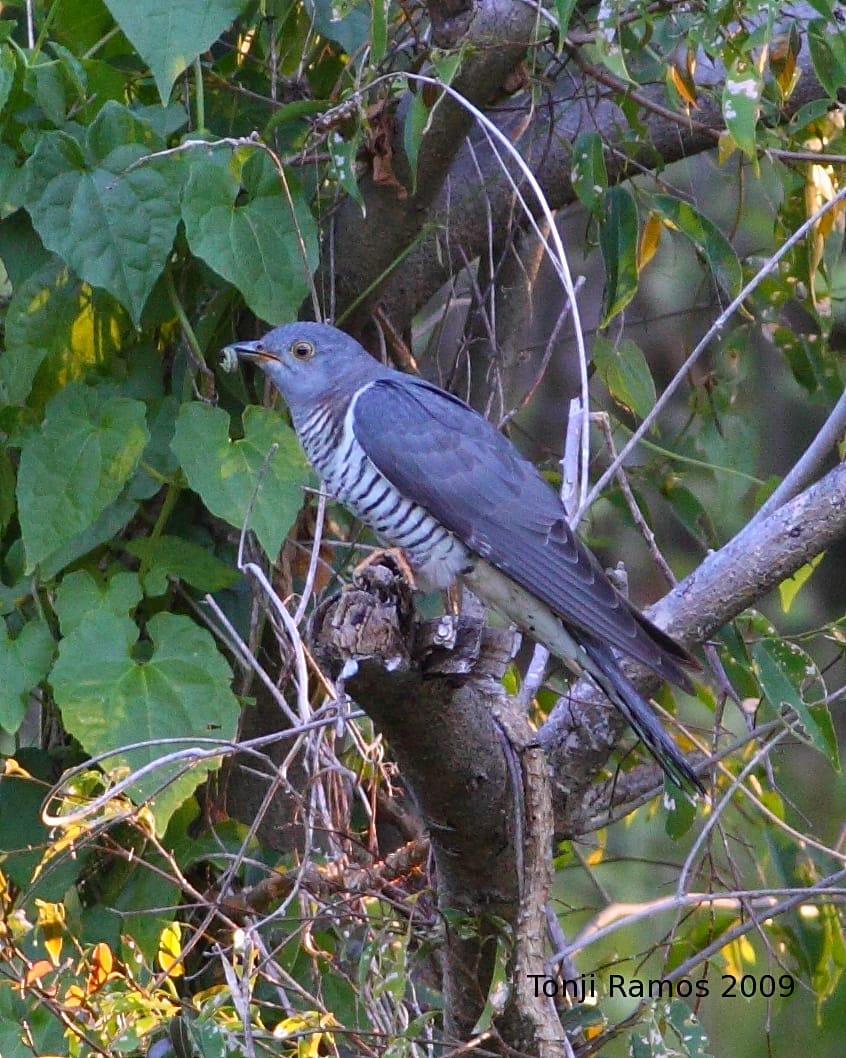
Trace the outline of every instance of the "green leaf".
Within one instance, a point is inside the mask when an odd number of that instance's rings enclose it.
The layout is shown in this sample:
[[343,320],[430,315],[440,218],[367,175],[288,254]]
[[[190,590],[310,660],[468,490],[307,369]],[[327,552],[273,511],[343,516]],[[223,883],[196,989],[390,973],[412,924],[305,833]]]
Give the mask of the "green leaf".
[[815,19],[808,24],[808,41],[811,59],[817,77],[831,99],[837,100],[846,80],[846,32],[836,28],[837,23],[832,15],[829,20]]
[[26,207],[44,244],[62,258],[84,280],[111,293],[129,311],[136,324],[171,249],[179,221],[180,176],[183,167],[179,159],[159,159],[130,167],[160,145],[149,126],[115,103],[108,101],[87,133],[84,145],[63,131],[44,133],[26,166]]
[[20,520],[28,572],[90,526],[117,498],[135,468],[148,440],[144,403],[120,397],[105,399],[95,390],[73,383],[57,393],[48,404],[41,428],[28,437],[21,451],[17,488]]
[[602,201],[608,187],[608,176],[605,162],[602,138],[597,133],[581,133],[573,143],[571,179],[573,188],[582,204],[593,214],[600,217]]
[[10,638],[6,622],[0,619],[0,671],[3,675],[0,685],[0,726],[10,733],[16,732],[26,712],[31,691],[47,676],[53,658],[54,641],[46,624],[39,620],[27,622],[14,639]]
[[572,15],[576,7],[577,0],[554,0],[555,13],[558,24],[558,28],[559,46],[563,46],[564,37],[567,32]]
[[664,1006],[664,1015],[667,1025],[673,1030],[682,1053],[687,1058],[711,1058],[711,1052],[708,1038],[697,1017],[691,1010],[687,1003],[679,999],[675,999]]
[[47,61],[44,56],[40,54],[33,65],[27,67],[24,74],[23,83],[24,90],[43,112],[44,116],[54,125],[61,125],[65,122],[69,104],[67,86],[59,63]]
[[816,568],[825,556],[825,551],[816,556],[808,563],[804,565],[791,576],[787,578],[779,584],[779,592],[782,609],[785,614],[789,612],[798,594],[811,577]]
[[163,106],[167,104],[174,81],[199,55],[210,47],[243,11],[247,0],[181,0],[177,5],[170,0],[149,0],[142,4],[129,0],[105,0],[107,7],[126,36],[149,67],[155,80]]
[[65,544],[40,563],[38,570],[40,580],[49,581],[74,561],[113,539],[122,531],[137,512],[138,504],[126,496],[121,496],[117,501],[111,504],[83,531],[75,535]]
[[[132,620],[105,612],[93,614],[61,642],[51,681],[65,727],[91,755],[116,751],[102,764],[105,768],[135,769],[161,758],[172,748],[168,743],[172,739],[213,737],[226,740],[235,737],[239,710],[237,701],[230,689],[232,674],[226,661],[217,650],[210,634],[182,615],[159,613],[149,621],[146,631],[151,652],[148,661],[135,657],[138,630]],[[158,833],[163,832],[170,817],[218,762],[211,760],[195,764],[186,772],[184,763],[164,766],[134,782],[128,790],[136,804],[151,798]],[[121,748],[129,744],[154,739],[160,745],[128,751]]]
[[424,94],[420,85],[420,90],[411,96],[411,102],[406,115],[403,130],[403,146],[407,156],[412,175],[412,193],[416,191],[417,185],[417,164],[420,146],[431,117],[434,107],[428,107],[424,99]]
[[752,63],[744,58],[734,63],[727,74],[722,96],[722,111],[727,128],[736,146],[754,161],[757,157],[756,127],[760,111],[760,104],[763,87],[762,78]]
[[638,284],[637,258],[638,220],[636,203],[628,190],[619,185],[609,189],[605,196],[603,212],[599,232],[599,242],[606,273],[602,326],[606,326],[611,319],[625,308],[635,295]]
[[289,176],[288,180],[293,198],[293,214],[276,177],[273,184],[264,180],[246,202],[239,201],[240,181],[232,172],[238,161],[233,157],[231,166],[217,159],[204,156],[192,158],[191,171],[183,199],[183,217],[190,249],[214,270],[238,289],[251,309],[267,323],[278,324],[296,317],[299,307],[309,290],[308,277],[317,264],[317,235],[315,222],[307,203]]
[[361,144],[361,134],[359,130],[350,139],[346,139],[337,130],[332,130],[328,135],[326,143],[330,158],[330,168],[331,174],[341,187],[359,206],[364,207],[364,201],[358,181],[356,169],[356,160]]
[[387,26],[388,0],[371,0],[370,63],[374,66],[381,62],[385,54],[387,45]]
[[596,368],[612,396],[617,402],[643,419],[650,413],[656,401],[656,393],[653,379],[643,352],[632,339],[624,339],[615,343],[599,334],[594,341],[592,356]]
[[339,44],[348,55],[355,55],[369,41],[370,27],[370,18],[366,4],[348,0],[306,0],[306,7],[311,13],[315,30],[322,36]]
[[26,404],[39,411],[58,388],[86,375],[95,365],[102,368],[109,364],[125,342],[126,333],[131,324],[125,311],[110,295],[93,289],[77,277],[58,256],[48,254],[43,262],[17,284],[6,316],[5,351],[0,358],[0,403]]
[[817,1010],[818,1016],[823,1003],[836,994],[837,987],[846,969],[846,945],[844,941],[843,925],[841,915],[837,907],[832,904],[820,903],[819,908],[819,924],[821,935],[819,949],[819,956],[813,970],[811,986],[817,999]]
[[11,47],[4,45],[0,51],[0,112],[5,106],[13,86],[16,67],[16,62],[15,53]]
[[763,692],[777,713],[784,704],[794,710],[812,745],[829,760],[836,772],[840,772],[839,750],[829,710],[824,701],[813,704],[806,702],[802,689],[809,676],[817,671],[809,656],[797,647],[774,640],[761,640],[754,645],[752,651],[753,667]]
[[77,570],[64,577],[55,594],[54,606],[58,616],[62,635],[67,636],[96,614],[105,613],[124,618],[131,613],[142,599],[143,595],[138,575],[132,572],[120,571],[108,578],[97,578],[86,570]]
[[[302,505],[304,486],[312,480],[308,464],[294,433],[274,411],[254,406],[248,407],[243,414],[244,439],[229,441],[229,417],[222,409],[192,402],[181,409],[172,445],[173,450],[180,460],[189,483],[212,513],[240,529],[247,518],[249,507],[253,503],[249,524],[268,556],[275,558]],[[272,445],[278,445],[277,452],[268,458]]]
[[696,1016],[682,999],[674,999],[668,1003],[654,1004],[646,1019],[646,1032],[633,1033],[630,1039],[629,1055],[633,1058],[670,1058],[711,1058],[707,1036],[702,1029]]
[[739,294],[743,281],[742,268],[736,253],[730,243],[712,221],[700,213],[690,204],[670,195],[655,195],[652,200],[654,209],[668,226],[679,231],[690,240],[705,260],[717,284],[732,298]]
[[[42,750],[20,749],[8,762],[0,779],[0,856],[3,862],[3,871],[26,895],[24,899],[28,901],[36,897],[51,901],[61,901],[80,873],[84,871],[93,849],[82,842],[72,855],[53,858],[49,869],[36,873],[45,850],[51,843],[51,833],[41,820],[41,811],[45,796],[55,780],[55,759]],[[4,1048],[0,1034],[0,1052],[5,1058],[9,1052]],[[0,1027],[4,1018],[0,1007]]]
[[672,840],[679,840],[689,831],[697,816],[696,806],[690,797],[686,795],[684,791],[665,777],[664,803],[667,809],[665,820],[665,831]]
[[597,29],[593,43],[586,48],[592,58],[602,63],[617,77],[627,82],[634,83],[625,62],[625,52],[620,39],[620,18],[622,6],[615,3],[602,3],[597,10]]
[[15,492],[15,474],[11,459],[8,452],[5,448],[0,448],[0,536],[4,532],[16,509]]
[[208,552],[206,548],[183,538],[165,535],[157,538],[138,538],[127,543],[126,550],[142,561],[141,575],[147,594],[153,596],[162,595],[169,587],[168,577],[176,577],[187,582],[200,591],[212,593],[231,586],[241,578],[239,572]]

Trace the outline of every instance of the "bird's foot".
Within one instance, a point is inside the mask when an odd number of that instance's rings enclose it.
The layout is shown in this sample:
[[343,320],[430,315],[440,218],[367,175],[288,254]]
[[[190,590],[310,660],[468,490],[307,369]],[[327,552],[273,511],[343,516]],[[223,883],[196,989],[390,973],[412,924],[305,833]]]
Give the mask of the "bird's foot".
[[356,565],[353,571],[352,578],[354,584],[363,579],[367,579],[369,569],[374,566],[387,566],[398,576],[403,578],[413,590],[417,589],[415,575],[402,549],[396,548],[388,548],[386,549],[377,549]]

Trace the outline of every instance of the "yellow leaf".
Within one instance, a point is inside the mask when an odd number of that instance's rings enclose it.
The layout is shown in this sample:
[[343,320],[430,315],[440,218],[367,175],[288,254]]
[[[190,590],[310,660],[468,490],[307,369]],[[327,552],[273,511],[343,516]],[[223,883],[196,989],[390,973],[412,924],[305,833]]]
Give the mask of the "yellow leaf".
[[782,609],[784,613],[788,613],[801,589],[810,578],[815,569],[823,559],[825,552],[816,556],[779,585],[779,592]]
[[78,984],[73,984],[68,987],[63,1000],[64,1005],[71,1009],[77,1009],[83,1007],[85,1003],[85,994],[82,988]]
[[36,897],[35,902],[38,912],[37,922],[42,932],[45,948],[54,965],[58,965],[61,954],[65,917],[65,910],[64,905],[45,901]]
[[783,35],[775,37],[771,43],[769,58],[769,64],[783,98],[788,98],[796,84],[796,62],[797,54],[794,49],[792,35]]
[[698,108],[695,83],[687,70],[683,71],[672,62],[668,68],[668,79],[677,93],[687,106],[699,109]]
[[43,977],[54,971],[55,967],[53,962],[46,959],[38,960],[29,967],[25,975],[24,982],[25,988],[36,982],[40,982]]
[[95,947],[90,958],[89,973],[86,989],[87,994],[90,995],[99,990],[107,981],[112,971],[114,963],[113,955],[108,945],[104,942],[99,942]]
[[650,213],[643,227],[640,238],[638,249],[637,268],[639,273],[648,265],[659,247],[662,227],[662,221],[656,213]]
[[179,922],[174,922],[167,925],[162,931],[159,942],[158,959],[159,965],[166,974],[172,978],[183,976],[184,968],[182,964],[181,929]]

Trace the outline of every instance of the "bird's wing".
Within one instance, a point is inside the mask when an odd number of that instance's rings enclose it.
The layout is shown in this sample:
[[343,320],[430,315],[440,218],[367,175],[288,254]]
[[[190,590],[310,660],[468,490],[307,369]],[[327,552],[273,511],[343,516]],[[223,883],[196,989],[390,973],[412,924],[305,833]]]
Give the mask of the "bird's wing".
[[595,558],[573,534],[557,494],[533,467],[490,423],[457,398],[421,380],[401,377],[378,379],[366,387],[355,402],[353,426],[355,436],[378,470],[405,496],[421,506],[464,543],[542,601],[570,627],[590,634],[650,667],[664,678],[688,689],[692,685],[677,662],[696,664],[679,645],[649,622],[614,589]]

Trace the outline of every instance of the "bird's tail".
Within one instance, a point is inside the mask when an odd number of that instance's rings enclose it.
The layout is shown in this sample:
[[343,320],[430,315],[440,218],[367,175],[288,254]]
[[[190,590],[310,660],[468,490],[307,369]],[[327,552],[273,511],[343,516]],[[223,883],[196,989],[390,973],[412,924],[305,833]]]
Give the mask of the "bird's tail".
[[652,709],[620,668],[609,647],[585,636],[580,636],[580,643],[592,664],[587,670],[609,699],[619,710],[669,778],[682,789],[691,792],[705,793],[702,783],[678,747],[665,731]]

